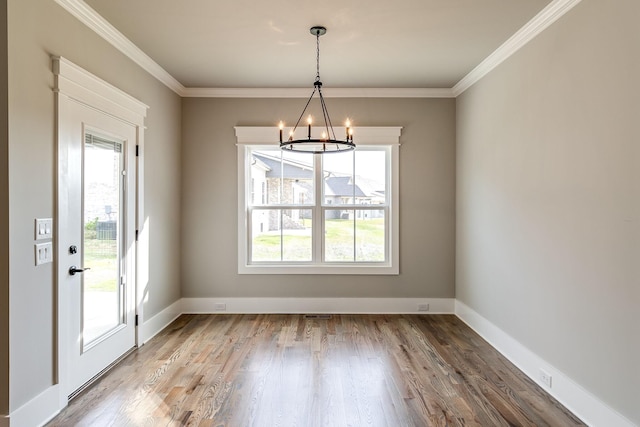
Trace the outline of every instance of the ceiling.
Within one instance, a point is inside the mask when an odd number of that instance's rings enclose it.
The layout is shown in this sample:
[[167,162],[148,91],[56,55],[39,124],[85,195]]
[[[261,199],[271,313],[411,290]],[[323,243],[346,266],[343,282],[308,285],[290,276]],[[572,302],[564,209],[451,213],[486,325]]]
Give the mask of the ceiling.
[[315,78],[316,40],[309,32],[310,26],[319,25],[327,27],[327,34],[320,38],[320,73],[325,86],[341,88],[451,88],[551,2],[547,0],[327,0],[318,3],[305,0],[134,0],[86,0],[84,1],[185,87],[206,88],[290,88],[311,87]]

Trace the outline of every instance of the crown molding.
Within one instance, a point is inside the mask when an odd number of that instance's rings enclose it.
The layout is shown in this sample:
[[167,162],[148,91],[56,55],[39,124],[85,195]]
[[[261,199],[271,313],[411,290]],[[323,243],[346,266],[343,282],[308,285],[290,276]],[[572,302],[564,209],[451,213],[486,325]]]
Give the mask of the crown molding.
[[92,8],[81,0],[53,0],[125,55],[154,77],[176,93],[181,96],[185,89],[183,85],[146,54]]
[[482,78],[525,45],[580,2],[582,0],[554,0],[526,24],[479,64],[456,84],[452,89],[453,95],[457,97]]
[[[482,78],[579,3],[582,0],[554,0],[464,77],[452,88],[340,88],[326,89],[322,92],[326,97],[341,98],[454,98],[458,96]],[[58,4],[169,88],[182,97],[229,98],[305,98],[309,96],[309,88],[188,88],[183,85],[100,15],[82,0],[53,0]]]
[[[329,98],[454,98],[453,91],[449,88],[324,88],[323,93],[324,97]],[[307,98],[310,96],[312,89],[308,88],[186,88],[181,96],[188,97],[225,98]]]

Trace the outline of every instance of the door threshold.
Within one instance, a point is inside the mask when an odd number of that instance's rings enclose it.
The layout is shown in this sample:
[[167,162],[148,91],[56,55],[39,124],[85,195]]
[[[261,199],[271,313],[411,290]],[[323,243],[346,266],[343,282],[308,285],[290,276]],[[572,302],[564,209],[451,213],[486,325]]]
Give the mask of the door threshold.
[[92,385],[129,355],[135,351],[139,347],[134,346],[123,354],[102,370],[73,392],[68,396],[68,402],[75,398]]

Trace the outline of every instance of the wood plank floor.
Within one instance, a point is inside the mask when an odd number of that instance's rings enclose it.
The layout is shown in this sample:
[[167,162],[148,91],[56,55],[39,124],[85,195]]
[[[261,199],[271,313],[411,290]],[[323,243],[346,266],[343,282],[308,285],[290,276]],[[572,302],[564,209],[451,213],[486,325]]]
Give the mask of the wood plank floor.
[[334,315],[329,319],[312,319],[299,315],[271,315],[183,315],[152,340],[130,355],[105,376],[77,397],[47,426],[302,426],[571,426],[584,424],[523,374],[454,315]]

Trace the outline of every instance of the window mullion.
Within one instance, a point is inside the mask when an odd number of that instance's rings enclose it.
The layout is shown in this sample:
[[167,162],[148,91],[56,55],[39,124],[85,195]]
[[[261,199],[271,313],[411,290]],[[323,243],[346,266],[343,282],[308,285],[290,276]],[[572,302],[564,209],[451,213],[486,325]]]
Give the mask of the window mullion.
[[353,212],[353,262],[357,261],[356,260],[357,248],[357,241],[356,234],[357,230],[356,226],[357,220],[355,204],[356,206],[356,196],[355,198],[356,193],[355,188],[356,190],[356,155],[354,152],[352,155],[352,172],[353,170],[352,179],[352,204],[354,205]]
[[[283,209],[281,209],[277,212],[279,212],[279,220],[280,240],[280,262],[284,261],[284,232]],[[283,181],[283,179],[280,180]]]
[[322,207],[323,203],[324,183],[322,172],[321,154],[314,154],[314,205],[312,227],[312,238],[313,244],[312,257],[312,261],[315,265],[324,262],[323,250],[324,246],[324,212]]

